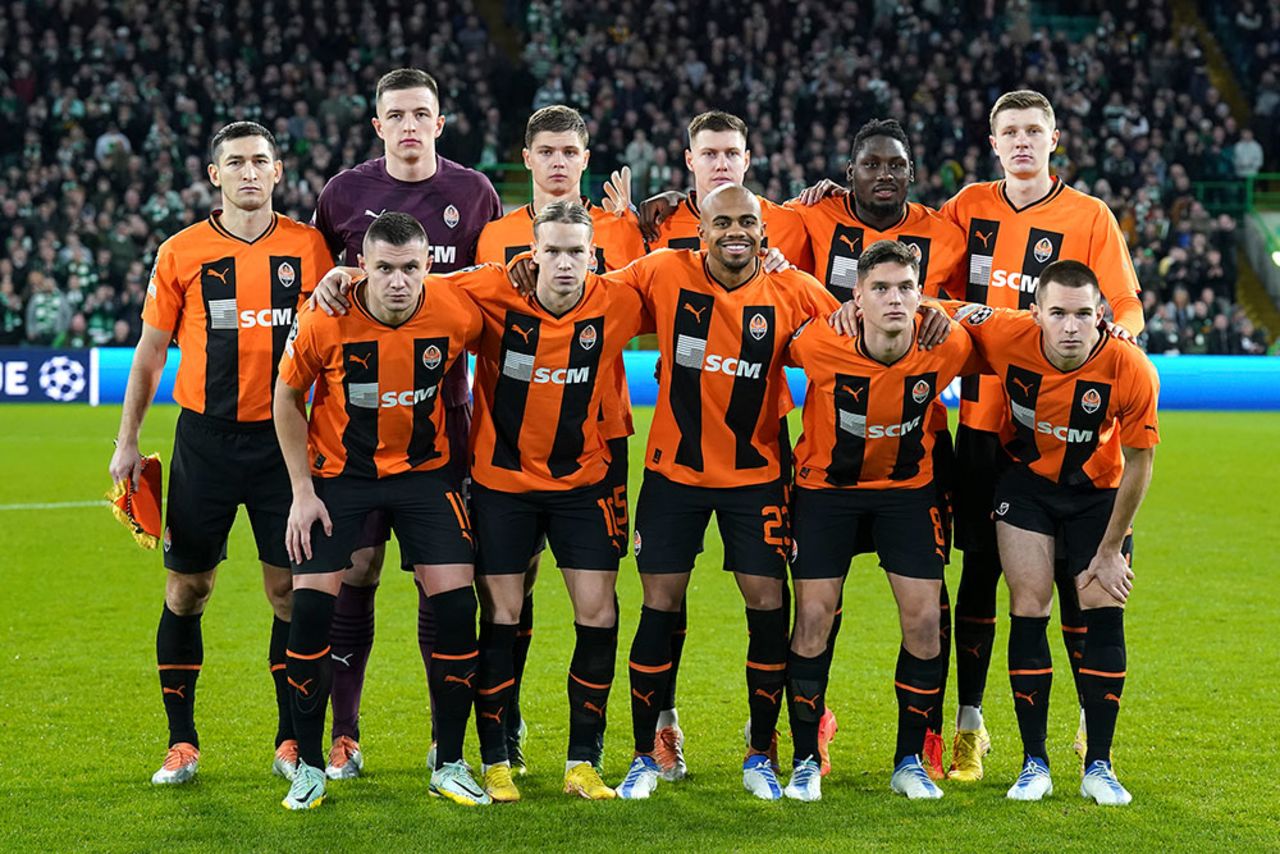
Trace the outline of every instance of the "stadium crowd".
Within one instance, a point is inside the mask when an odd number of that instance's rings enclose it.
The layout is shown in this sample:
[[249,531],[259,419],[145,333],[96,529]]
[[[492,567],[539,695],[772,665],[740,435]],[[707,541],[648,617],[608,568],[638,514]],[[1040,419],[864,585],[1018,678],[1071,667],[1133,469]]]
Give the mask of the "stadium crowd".
[[[1050,95],[1064,133],[1054,163],[1057,175],[1109,202],[1128,237],[1145,295],[1151,352],[1266,352],[1267,339],[1234,304],[1236,223],[1196,183],[1231,181],[1264,168],[1263,147],[1251,129],[1240,127],[1209,80],[1194,32],[1175,31],[1168,1],[1101,10],[1096,30],[1079,41],[1033,29],[1024,3],[999,16],[988,2],[827,4],[762,0],[747,7],[718,0],[695,4],[622,2],[605,9],[579,0],[507,4],[525,42],[517,63],[496,48],[472,2],[389,4],[377,15],[350,1],[268,0],[251,16],[246,3],[224,17],[207,7],[93,0],[75,4],[14,3],[0,23],[0,235],[0,343],[74,346],[136,343],[147,272],[159,242],[206,212],[214,199],[205,171],[205,142],[216,126],[239,117],[267,122],[286,154],[277,210],[306,221],[324,182],[342,168],[379,153],[368,119],[373,82],[391,64],[429,68],[441,82],[450,122],[439,144],[442,154],[479,167],[512,159],[528,112],[551,103],[569,103],[588,117],[595,174],[630,164],[637,198],[685,184],[683,122],[705,109],[724,108],[742,115],[751,127],[753,164],[747,179],[769,198],[785,199],[822,177],[842,175],[854,129],[869,116],[899,117],[911,135],[917,164],[914,199],[937,207],[966,183],[999,177],[987,144],[986,109],[999,92],[1027,84]],[[1228,23],[1248,36],[1259,137],[1273,139],[1279,96],[1274,3],[1250,5]]]

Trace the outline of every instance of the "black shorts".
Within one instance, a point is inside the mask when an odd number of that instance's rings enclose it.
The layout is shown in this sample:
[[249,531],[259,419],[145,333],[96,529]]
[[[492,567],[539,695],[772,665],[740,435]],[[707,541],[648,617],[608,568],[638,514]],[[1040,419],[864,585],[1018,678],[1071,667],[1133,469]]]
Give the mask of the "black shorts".
[[627,535],[618,529],[617,517],[606,481],[573,490],[515,493],[495,491],[474,482],[471,496],[477,542],[476,575],[505,575],[522,574],[527,570],[530,556],[539,542],[548,542],[559,567],[617,572],[620,557],[626,549]]
[[1002,447],[998,434],[973,429],[960,424],[956,432],[952,503],[956,546],[963,551],[992,554],[996,551],[995,528],[991,513],[996,484],[1002,473],[1012,465],[1012,461]]
[[[445,428],[449,445],[450,461],[446,468],[453,479],[461,485],[461,493],[466,496],[469,488],[468,441],[473,406],[468,400],[445,409]],[[363,525],[356,549],[361,549],[382,545],[390,539],[391,527],[389,515],[381,510],[370,513]]]
[[646,469],[638,502],[634,548],[640,573],[680,573],[692,571],[713,511],[724,545],[724,570],[781,579],[785,578],[787,557],[790,546],[790,524],[783,483],[779,480],[765,484],[733,488],[695,487],[677,483],[655,472]]
[[1039,476],[1020,465],[1009,468],[997,484],[993,509],[995,519],[1017,528],[1053,536],[1058,540],[1067,570],[1073,577],[1084,571],[1092,560],[1109,524],[1116,495],[1115,489],[1060,485]]
[[272,422],[235,422],[182,409],[177,420],[165,511],[166,526],[163,537],[164,567],[180,573],[199,573],[214,569],[227,555],[227,539],[240,504],[246,506],[261,562],[281,567],[290,566],[284,539],[292,495],[289,479]]
[[884,570],[901,576],[931,580],[942,580],[945,563],[945,519],[937,503],[937,488],[931,484],[915,489],[866,490],[862,489],[796,489],[792,511],[793,545],[791,556],[791,573],[795,580],[841,578],[846,574],[864,532],[870,530]]
[[361,536],[366,518],[374,511],[384,512],[399,544],[404,569],[423,564],[472,564],[474,560],[474,538],[465,502],[456,482],[448,471],[411,472],[379,479],[349,477],[313,478],[317,495],[325,503],[332,525],[332,535],[327,537],[318,522],[311,533],[313,558],[293,568],[297,574],[330,572],[350,567],[350,556]]
[[[942,429],[935,434],[935,441],[931,456],[934,475],[934,486],[936,494],[936,506],[942,518],[942,528],[945,539],[943,551],[946,556],[944,562],[949,564],[952,539],[952,507],[955,461],[955,453],[950,432]],[[854,543],[854,556],[878,551],[872,525],[865,525],[858,529]]]

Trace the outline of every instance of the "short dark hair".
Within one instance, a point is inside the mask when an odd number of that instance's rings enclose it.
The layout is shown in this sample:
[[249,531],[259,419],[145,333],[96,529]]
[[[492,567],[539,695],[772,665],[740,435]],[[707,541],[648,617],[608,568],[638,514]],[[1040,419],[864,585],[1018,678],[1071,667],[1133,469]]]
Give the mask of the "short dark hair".
[[900,123],[895,119],[889,119],[885,120],[871,119],[861,126],[854,138],[851,150],[851,158],[856,159],[857,153],[867,140],[881,136],[893,139],[901,143],[906,151],[908,162],[913,164],[913,158],[909,138]]
[[422,88],[430,90],[439,105],[439,88],[436,80],[428,73],[420,69],[412,68],[399,68],[391,71],[383,75],[378,81],[375,92],[375,106],[386,92]]
[[412,215],[401,212],[390,211],[383,213],[373,220],[364,236],[362,247],[366,254],[369,246],[376,241],[384,242],[392,246],[404,246],[416,240],[429,243],[425,230],[419,221]]
[[232,140],[253,136],[258,136],[264,138],[270,146],[274,160],[279,160],[279,150],[275,137],[266,127],[258,123],[250,121],[235,121],[224,126],[214,133],[209,144],[209,162],[216,165],[220,148],[223,143]]
[[585,121],[577,110],[564,105],[551,105],[537,110],[527,121],[525,133],[525,148],[531,146],[537,134],[545,132],[552,133],[573,132],[578,135],[584,150],[588,144],[589,136]]
[[700,114],[692,119],[687,128],[689,149],[692,149],[694,136],[703,131],[717,132],[728,131],[735,131],[741,134],[745,141],[748,136],[748,129],[746,124],[740,117],[724,111],[712,110]]
[[1036,305],[1042,305],[1041,295],[1048,284],[1056,284],[1069,288],[1089,287],[1093,289],[1096,301],[1101,301],[1101,293],[1099,281],[1092,269],[1082,262],[1071,260],[1059,260],[1050,264],[1041,272],[1035,293]]
[[858,260],[859,280],[874,267],[888,263],[896,263],[909,267],[918,275],[920,266],[918,257],[911,246],[896,240],[883,239],[873,243],[863,251]]
[[586,225],[592,234],[594,230],[594,222],[588,210],[577,199],[567,199],[550,203],[543,208],[534,219],[532,224],[535,240],[540,226],[547,223],[558,223]]

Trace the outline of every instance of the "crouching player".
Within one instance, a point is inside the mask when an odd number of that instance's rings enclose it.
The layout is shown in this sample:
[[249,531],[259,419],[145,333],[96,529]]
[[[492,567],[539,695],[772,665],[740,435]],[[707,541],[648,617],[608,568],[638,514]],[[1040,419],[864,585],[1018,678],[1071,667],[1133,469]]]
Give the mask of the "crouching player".
[[[331,682],[330,635],[335,599],[367,514],[384,510],[399,541],[404,565],[410,567],[435,608],[439,630],[427,673],[434,700],[438,757],[429,782],[431,794],[469,805],[490,803],[462,760],[463,738],[473,702],[478,659],[473,582],[473,538],[466,509],[451,469],[440,383],[455,360],[478,341],[483,321],[471,302],[439,277],[423,281],[430,264],[427,237],[417,220],[404,213],[384,213],[375,219],[364,237],[361,263],[368,280],[356,288],[350,313],[332,318],[319,311],[303,311],[281,361],[273,418],[294,491],[285,541],[293,564],[294,614],[287,650],[287,673],[292,692],[292,715],[299,744],[299,766],[283,805],[290,809],[310,809],[324,801],[325,779],[322,738]],[[314,383],[316,388],[309,421],[305,413],[305,396]]]
[[1010,402],[1004,447],[1015,461],[997,484],[993,507],[1000,555],[1010,592],[1009,674],[1024,750],[1023,769],[1007,796],[1016,800],[1038,800],[1053,792],[1045,745],[1052,666],[1046,632],[1054,586],[1054,547],[1060,539],[1078,596],[1088,634],[1079,671],[1088,737],[1081,794],[1101,804],[1124,805],[1132,799],[1111,768],[1111,748],[1126,672],[1123,614],[1135,577],[1121,550],[1151,479],[1155,446],[1159,441],[1157,414],[1158,378],[1153,365],[1135,345],[1115,338],[1099,325],[1102,309],[1098,277],[1086,265],[1075,261],[1058,261],[1044,268],[1029,312],[966,305],[955,314],[1001,382]]
[[947,538],[932,466],[935,432],[929,428],[929,414],[939,392],[956,377],[982,367],[967,335],[956,330],[940,345],[928,351],[917,348],[920,300],[919,261],[911,246],[884,239],[869,246],[861,256],[854,298],[862,316],[853,337],[841,336],[822,321],[808,323],[789,344],[788,363],[803,368],[809,381],[803,412],[804,431],[796,449],[791,568],[795,583],[796,619],[787,666],[788,706],[794,742],[793,775],[784,795],[799,800],[821,799],[818,734],[830,665],[825,649],[857,540],[870,533],[897,601],[902,633],[894,681],[898,702],[898,730],[891,789],[913,799],[943,796],[921,762],[927,728],[941,697],[944,662],[938,627]]
[[625,344],[647,323],[641,299],[634,289],[587,272],[595,256],[592,215],[576,199],[546,204],[533,220],[533,256],[537,285],[527,300],[511,287],[505,267],[493,264],[449,276],[451,281],[477,302],[485,323],[478,354],[471,444],[472,500],[478,544],[477,580],[481,601],[476,717],[486,792],[496,801],[518,801],[520,794],[512,779],[506,724],[516,683],[513,662],[530,554],[545,535],[564,577],[574,611],[576,641],[568,674],[569,736],[564,791],[594,800],[616,797],[597,772],[617,649],[616,583],[619,559],[627,548],[626,441],[615,457],[602,434],[601,409]]

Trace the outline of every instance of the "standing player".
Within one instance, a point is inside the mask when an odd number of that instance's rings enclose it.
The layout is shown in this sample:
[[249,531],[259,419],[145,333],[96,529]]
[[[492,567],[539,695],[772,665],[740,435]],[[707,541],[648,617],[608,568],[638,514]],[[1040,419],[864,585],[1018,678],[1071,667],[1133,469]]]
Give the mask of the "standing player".
[[[720,186],[743,183],[751,162],[747,124],[738,116],[722,111],[709,111],[696,116],[687,127],[689,146],[685,153],[686,166],[694,176],[694,188],[686,195],[675,193],[663,194],[646,201],[641,208],[641,224],[651,249],[668,248],[696,250],[702,248],[699,229],[701,218],[700,201]],[[804,227],[795,211],[757,195],[765,224],[769,230],[767,246],[779,249],[789,262],[803,270],[811,270],[813,263]]]
[[536,289],[528,301],[511,288],[505,267],[497,264],[458,274],[450,280],[475,300],[486,321],[477,359],[475,416],[471,440],[472,500],[478,544],[478,584],[482,605],[476,710],[485,789],[496,802],[520,799],[512,778],[506,724],[518,683],[513,660],[522,607],[527,607],[525,578],[530,554],[545,534],[561,568],[574,610],[576,642],[568,675],[569,742],[564,791],[592,799],[616,797],[597,772],[617,646],[616,584],[618,560],[627,547],[625,484],[617,485],[615,442],[607,439],[608,424],[598,414],[608,395],[614,393],[612,368],[626,343],[646,325],[643,305],[635,290],[591,275],[593,216],[572,198],[545,205],[533,220],[533,260],[537,267]]
[[[505,264],[528,249],[533,241],[533,223],[540,212],[553,202],[578,199],[582,178],[590,159],[588,130],[579,112],[561,104],[538,109],[527,122],[523,160],[532,177],[533,201],[486,225],[480,237],[475,262]],[[581,197],[594,225],[594,252],[590,265],[591,272],[600,274],[617,269],[646,253],[635,216],[628,207],[630,172],[624,168],[614,184],[606,184],[606,204],[602,208]],[[627,437],[634,433],[624,365],[620,352],[607,369],[611,384],[605,393],[603,435],[609,445],[612,463],[609,478],[612,485],[610,500],[618,514],[618,523],[625,535],[630,522],[626,515],[628,463]],[[514,682],[505,722],[508,734],[507,754],[513,771],[522,774],[525,770],[522,743],[526,726],[520,711],[519,693],[533,628],[533,589],[539,558],[535,553],[524,579],[528,591],[521,609],[514,650]]]
[[[1118,325],[1136,336],[1143,327],[1143,312],[1136,294],[1137,282],[1124,236],[1106,203],[1072,189],[1049,173],[1049,158],[1060,136],[1049,100],[1037,92],[1022,90],[1003,94],[992,107],[990,144],[1004,168],[1005,180],[967,186],[945,205],[941,212],[958,224],[967,236],[967,301],[998,307],[1027,308],[1033,303],[1039,276],[1050,263],[1062,259],[1079,260],[1100,273],[1101,288]],[[951,777],[969,782],[982,778],[982,758],[991,746],[980,709],[995,635],[996,587],[1001,570],[991,512],[995,479],[1008,457],[1001,449],[998,433],[1006,419],[1006,394],[994,377],[969,376],[963,380],[960,420],[956,443],[956,541],[965,554],[956,604],[956,670],[959,705]],[[1082,660],[1086,628],[1079,618],[1069,578],[1058,586],[1064,638],[1075,670]]]
[[238,507],[247,506],[262,566],[264,585],[274,613],[268,659],[276,690],[278,718],[274,772],[291,778],[298,762],[284,674],[291,602],[288,560],[283,541],[289,502],[288,478],[270,422],[276,368],[300,299],[331,264],[320,233],[273,212],[272,193],[284,170],[269,130],[253,122],[236,122],[219,129],[210,142],[209,179],[220,190],[221,206],[205,220],[183,230],[160,245],[143,312],[143,331],[131,368],[110,475],[116,481],[139,476],[138,434],[161,377],[171,339],[176,339],[182,356],[173,395],[182,408],[176,429],[164,530],[165,600],[155,642],[160,683],[170,733],[168,754],[152,783],[185,783],[196,774],[200,752],[194,717],[195,687],[203,662],[201,621]]
[[[964,293],[965,234],[949,219],[921,204],[908,201],[908,190],[915,177],[909,139],[897,120],[869,120],[855,135],[846,172],[847,190],[826,179],[785,206],[798,212],[805,227],[815,262],[814,273],[841,302],[851,299],[859,277],[860,256],[865,248],[880,240],[897,240],[911,247],[919,262],[918,282],[924,295],[935,296],[945,293],[957,298]],[[930,429],[935,433],[935,482],[939,490],[939,508],[946,518],[948,535],[952,485],[950,476],[954,457],[945,408],[938,402],[931,413]],[[923,755],[928,772],[934,780],[945,777],[942,739],[943,703],[933,704]],[[941,587],[942,694],[945,690],[950,652],[950,603],[944,577]],[[832,654],[841,623],[842,606],[838,603],[830,635],[828,657]],[[830,767],[825,742],[820,740],[819,749],[824,775]],[[865,528],[857,552],[871,551],[869,528]]]
[[746,604],[749,639],[746,673],[751,720],[750,747],[743,765],[745,787],[759,798],[776,799],[782,794],[768,755],[784,694],[788,621],[782,593],[789,537],[779,433],[783,349],[790,335],[807,319],[834,310],[838,305],[810,276],[794,270],[766,274],[758,256],[766,233],[758,197],[738,184],[718,188],[702,199],[700,232],[707,251],[659,251],[610,276],[638,288],[658,328],[661,363],[658,402],[649,436],[645,477],[638,505],[634,545],[644,591],[644,605],[629,659],[635,758],[618,791],[623,798],[647,798],[656,787],[662,771],[653,756],[661,699],[667,696],[672,666],[672,638],[701,539],[714,511],[725,546],[725,568],[733,572]]
[[[332,674],[330,639],[335,603],[349,559],[370,511],[388,513],[404,559],[434,608],[439,631],[427,671],[436,704],[437,751],[429,792],[466,805],[488,804],[490,799],[472,778],[461,756],[465,730],[474,698],[478,658],[473,581],[473,537],[445,430],[441,392],[447,371],[479,338],[483,322],[473,304],[439,277],[423,278],[431,264],[426,234],[413,215],[393,212],[379,215],[368,228],[360,261],[368,279],[352,293],[353,311],[335,318],[315,310],[303,311],[282,357],[274,413],[277,433],[293,487],[287,541],[293,566],[294,614],[287,650],[293,720],[299,746],[299,766],[283,805],[294,810],[318,807],[325,797],[322,740]],[[309,421],[304,400],[313,383],[316,389]]]
[[1159,441],[1157,414],[1158,380],[1154,366],[1138,348],[1101,330],[1102,293],[1098,278],[1085,264],[1062,260],[1044,268],[1029,313],[967,305],[955,314],[1003,385],[1008,401],[1005,448],[1013,459],[995,487],[994,505],[999,551],[1010,593],[1009,675],[1024,749],[1024,768],[1007,796],[1016,800],[1038,800],[1053,792],[1044,742],[1053,669],[1046,632],[1053,597],[1055,552],[1061,551],[1075,584],[1087,633],[1078,677],[1089,734],[1081,794],[1101,804],[1124,805],[1132,799],[1111,768],[1111,746],[1126,673],[1123,614],[1134,576],[1123,547],[1151,478],[1155,446]]
[[[479,237],[486,224],[502,215],[500,200],[487,178],[437,154],[434,146],[445,125],[436,80],[419,69],[403,68],[386,73],[377,84],[373,127],[384,144],[384,155],[342,172],[329,181],[319,196],[314,222],[325,236],[335,257],[354,267],[367,227],[385,210],[412,214],[427,232],[435,272],[450,272],[472,265]],[[374,516],[345,576],[335,610],[334,642],[333,743],[328,770],[331,779],[357,776],[364,761],[359,747],[359,706],[366,665],[374,637],[374,603],[388,531],[385,516]],[[465,466],[464,445],[470,418],[465,360],[458,360],[445,381],[446,428],[453,444],[455,465]],[[419,643],[425,666],[429,666],[434,627],[425,594],[419,589]]]
[[942,699],[945,651],[938,628],[947,536],[933,469],[935,433],[928,417],[938,393],[958,375],[981,368],[966,334],[951,334],[941,346],[927,351],[916,348],[920,261],[911,248],[898,241],[880,240],[862,252],[853,293],[862,317],[855,337],[840,336],[824,322],[808,323],[790,343],[787,362],[803,368],[809,380],[804,407],[804,432],[795,451],[796,483],[792,512],[793,540],[791,560],[796,600],[796,619],[787,666],[788,701],[794,744],[793,776],[784,794],[799,800],[821,799],[818,732],[831,662],[827,644],[856,542],[870,532],[897,601],[903,636],[894,681],[898,702],[898,733],[891,787],[911,799],[943,796],[922,764],[927,729]]

